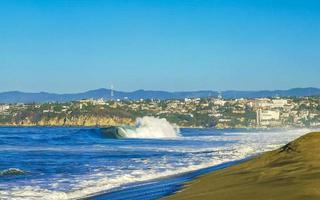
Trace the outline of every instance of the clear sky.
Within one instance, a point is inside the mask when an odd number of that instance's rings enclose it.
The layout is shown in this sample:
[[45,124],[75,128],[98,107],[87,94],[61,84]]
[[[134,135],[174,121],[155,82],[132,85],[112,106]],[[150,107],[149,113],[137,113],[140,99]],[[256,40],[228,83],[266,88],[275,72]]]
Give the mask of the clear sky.
[[154,0],[78,0],[46,0],[0,0],[0,91],[19,90],[25,91],[76,92],[105,87],[109,87],[112,82],[116,89],[127,91],[139,89],[168,90],[168,91],[209,89],[216,90],[234,89],[239,90],[284,89],[295,87],[320,87],[320,0],[314,0]]

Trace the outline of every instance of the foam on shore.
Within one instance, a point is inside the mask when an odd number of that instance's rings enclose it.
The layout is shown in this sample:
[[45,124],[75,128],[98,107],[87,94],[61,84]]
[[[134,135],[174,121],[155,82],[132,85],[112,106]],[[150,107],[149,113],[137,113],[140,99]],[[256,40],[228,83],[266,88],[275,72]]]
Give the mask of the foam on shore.
[[320,166],[320,132],[314,132],[305,135],[295,140],[276,150],[264,153],[256,158],[247,161],[221,170],[210,173],[201,177],[197,180],[190,183],[184,190],[164,199],[173,200],[180,200],[187,199],[191,200],[204,199],[217,199],[222,200],[237,199],[241,200],[254,199],[266,200],[273,199],[289,200],[312,199],[320,199],[320,194],[319,190],[320,184],[320,176],[319,172]]

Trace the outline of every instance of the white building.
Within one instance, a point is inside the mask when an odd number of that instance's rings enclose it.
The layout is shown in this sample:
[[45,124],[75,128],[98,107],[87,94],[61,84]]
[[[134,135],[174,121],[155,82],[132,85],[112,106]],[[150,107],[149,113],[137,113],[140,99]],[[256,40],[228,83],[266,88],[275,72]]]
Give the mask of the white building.
[[223,106],[225,105],[226,101],[225,101],[221,99],[218,99],[214,100],[214,105]]
[[0,105],[0,112],[4,112],[10,108],[10,106],[8,105]]
[[272,106],[272,102],[271,104],[270,99],[264,98],[260,98],[262,99],[256,99],[255,106],[259,108],[265,108],[270,107]]
[[273,99],[272,102],[272,107],[275,108],[282,108],[286,105],[288,105],[288,100],[284,99]]
[[274,126],[279,125],[281,124],[280,117],[280,113],[279,111],[271,110],[266,110],[258,109],[256,112],[256,117],[257,125],[260,126]]
[[106,103],[103,98],[97,99],[89,98],[91,99],[83,99],[78,102],[85,104],[86,106],[87,104],[88,103],[95,105],[106,105]]

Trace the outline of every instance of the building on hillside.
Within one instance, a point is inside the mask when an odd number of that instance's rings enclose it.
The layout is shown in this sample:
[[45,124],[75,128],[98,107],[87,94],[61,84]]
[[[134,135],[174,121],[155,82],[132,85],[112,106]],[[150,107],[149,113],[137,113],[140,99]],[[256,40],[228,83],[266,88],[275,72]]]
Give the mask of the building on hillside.
[[264,127],[264,126],[269,127],[277,126],[281,125],[280,117],[280,113],[279,111],[271,110],[266,110],[258,109],[256,112],[256,118],[257,126]]
[[8,110],[10,107],[11,106],[4,104],[6,105],[0,105],[0,112],[4,112]]
[[79,100],[80,103],[85,105],[89,104],[98,105],[106,105],[106,103],[103,98],[97,99],[89,98],[91,99],[85,99]]
[[265,98],[259,98],[261,99],[256,99],[255,103],[255,107],[260,108],[268,108],[272,106],[272,104],[270,100],[271,99]]
[[284,99],[273,99],[272,102],[272,107],[275,108],[282,108],[287,105],[288,105],[288,100]]
[[218,99],[214,100],[214,105],[223,106],[226,104],[226,101],[225,101],[221,99]]

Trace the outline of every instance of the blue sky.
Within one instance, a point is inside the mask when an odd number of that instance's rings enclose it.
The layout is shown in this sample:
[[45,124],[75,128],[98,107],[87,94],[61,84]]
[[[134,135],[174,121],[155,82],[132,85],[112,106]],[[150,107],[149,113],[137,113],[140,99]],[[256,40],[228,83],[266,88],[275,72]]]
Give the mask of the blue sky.
[[0,4],[0,91],[18,90],[27,91],[76,92],[115,85],[115,89],[129,91],[139,89],[168,90],[168,91],[205,89],[220,90],[234,89],[240,90],[279,89],[311,86],[320,88],[320,1],[314,0],[209,0],[168,0],[146,1],[138,0],[83,0],[77,1],[49,0],[28,1],[2,0]]

